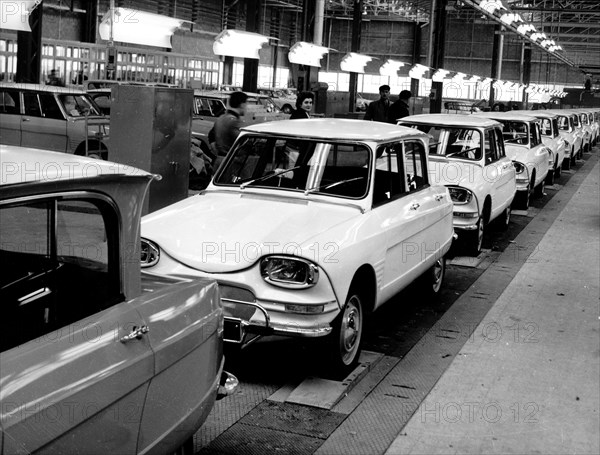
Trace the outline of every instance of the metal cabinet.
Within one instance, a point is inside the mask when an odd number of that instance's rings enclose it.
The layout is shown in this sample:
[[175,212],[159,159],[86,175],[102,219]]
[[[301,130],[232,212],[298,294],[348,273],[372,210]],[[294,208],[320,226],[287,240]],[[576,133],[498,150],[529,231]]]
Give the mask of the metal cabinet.
[[111,97],[110,142],[109,160],[134,166],[162,176],[162,180],[153,182],[150,187],[149,198],[146,202],[144,213],[151,212],[187,197],[190,160],[190,144],[193,94],[193,90],[150,86],[118,85],[112,88]]

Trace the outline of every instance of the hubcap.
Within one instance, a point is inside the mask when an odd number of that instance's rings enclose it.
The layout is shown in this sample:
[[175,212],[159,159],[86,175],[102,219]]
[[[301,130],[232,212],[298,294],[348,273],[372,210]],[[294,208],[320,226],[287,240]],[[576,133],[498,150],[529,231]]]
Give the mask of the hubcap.
[[351,364],[354,359],[360,343],[362,328],[361,307],[359,297],[355,295],[353,295],[346,305],[341,323],[340,338],[341,355],[343,362],[347,365]]

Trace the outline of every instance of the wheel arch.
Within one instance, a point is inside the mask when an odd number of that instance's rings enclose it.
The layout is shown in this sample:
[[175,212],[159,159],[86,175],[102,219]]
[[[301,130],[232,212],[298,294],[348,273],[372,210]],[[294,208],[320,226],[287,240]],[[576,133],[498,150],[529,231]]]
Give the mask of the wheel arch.
[[367,314],[372,312],[375,308],[375,304],[377,295],[377,282],[375,270],[373,268],[370,264],[363,264],[355,273],[350,284],[346,298],[347,299],[352,289],[356,286],[360,289],[365,299],[364,310]]

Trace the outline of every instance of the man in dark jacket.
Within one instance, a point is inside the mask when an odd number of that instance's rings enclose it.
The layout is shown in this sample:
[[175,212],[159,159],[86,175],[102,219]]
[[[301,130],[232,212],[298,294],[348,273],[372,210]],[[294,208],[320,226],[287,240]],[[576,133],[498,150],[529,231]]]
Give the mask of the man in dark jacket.
[[246,105],[248,96],[243,92],[236,91],[230,95],[226,112],[219,117],[215,122],[214,127],[214,143],[210,144],[213,151],[217,156],[214,168],[216,170],[223,159],[227,154],[232,145],[239,134],[241,126],[243,126],[243,120],[240,118],[244,116],[246,109]]
[[383,122],[388,122],[388,113],[390,106],[389,98],[390,90],[389,85],[383,85],[379,87],[380,100],[375,101],[371,102],[368,106],[363,120],[369,120]]
[[390,107],[388,117],[388,121],[391,123],[396,124],[396,120],[410,115],[409,106],[409,101],[412,96],[411,92],[407,90],[402,90],[399,95],[399,100],[394,103]]

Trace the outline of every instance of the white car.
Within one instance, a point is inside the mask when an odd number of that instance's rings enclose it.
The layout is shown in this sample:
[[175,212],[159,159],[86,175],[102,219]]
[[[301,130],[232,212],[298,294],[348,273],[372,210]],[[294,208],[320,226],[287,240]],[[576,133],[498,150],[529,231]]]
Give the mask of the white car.
[[554,113],[543,110],[524,111],[524,112],[539,119],[542,138],[542,142],[553,152],[553,166],[546,179],[546,184],[552,185],[555,178],[560,177],[563,165],[569,158],[565,156],[568,145],[567,141],[561,137],[559,130],[558,115]]
[[588,153],[592,146],[596,144],[598,136],[598,124],[594,118],[594,112],[592,108],[580,108],[575,110],[582,114],[582,118],[585,118],[584,128],[589,131],[590,135],[590,144],[588,149]]
[[587,153],[591,151],[592,144],[593,138],[592,139],[593,133],[592,126],[590,120],[587,110],[579,109],[572,109],[571,111],[575,113],[578,116],[583,133],[583,148],[582,152]]
[[537,197],[544,196],[545,180],[554,163],[553,155],[550,149],[542,143],[540,125],[535,117],[516,111],[508,112],[484,112],[476,114],[497,120],[503,124],[503,132],[506,154],[512,159],[526,165],[529,176],[529,183],[526,191],[518,191],[516,204],[520,207],[527,207],[531,192]]
[[417,130],[384,123],[345,119],[308,119],[271,122],[245,127],[207,189],[199,194],[144,217],[142,224],[143,249],[150,252],[143,264],[145,272],[160,275],[210,277],[219,281],[225,314],[225,340],[244,345],[265,334],[304,337],[323,337],[328,365],[338,372],[347,371],[358,362],[365,317],[417,278],[423,277],[428,295],[439,293],[445,270],[445,257],[454,237],[452,218],[453,205],[447,187],[430,184],[428,170],[428,136]]
[[558,109],[553,110],[546,110],[545,112],[556,114],[559,129],[559,133],[562,138],[566,142],[565,157],[563,164],[564,169],[569,170],[573,164],[574,165],[579,152],[582,146],[582,139],[575,125],[575,121],[578,117],[573,113]]
[[[405,117],[399,120],[399,124],[414,127],[430,135],[430,178],[433,183],[447,185],[454,204],[454,227],[464,242],[468,254],[478,255],[481,250],[485,226],[498,219],[500,226],[507,227],[510,220],[511,206],[516,193],[516,168],[505,153],[501,123],[487,118],[457,114],[423,114]],[[521,170],[527,179],[527,171],[524,165],[520,165]]]

